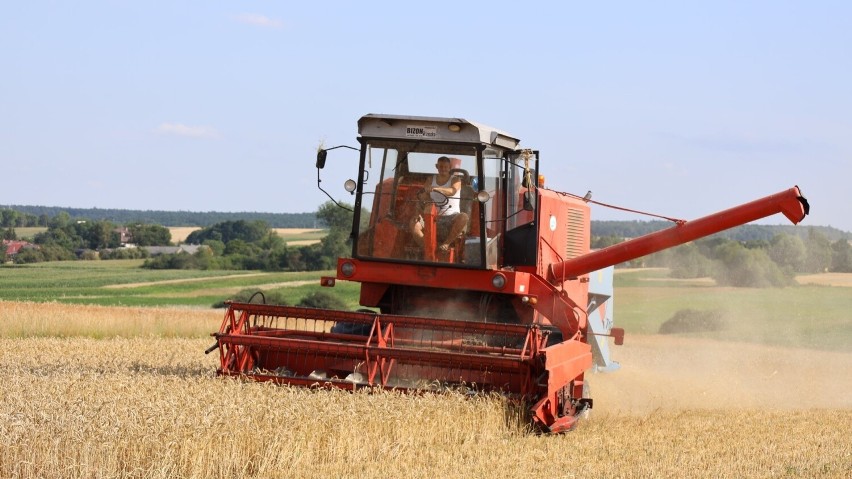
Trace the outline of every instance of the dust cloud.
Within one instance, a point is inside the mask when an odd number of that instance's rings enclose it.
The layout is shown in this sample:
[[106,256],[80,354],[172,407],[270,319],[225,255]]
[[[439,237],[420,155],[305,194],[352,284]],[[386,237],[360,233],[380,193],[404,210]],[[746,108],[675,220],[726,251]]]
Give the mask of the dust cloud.
[[622,365],[616,372],[587,374],[596,413],[646,414],[657,410],[736,409],[797,410],[820,408],[852,408],[852,353],[834,352],[705,339],[650,335],[630,335],[625,340],[625,344],[614,349],[612,357]]

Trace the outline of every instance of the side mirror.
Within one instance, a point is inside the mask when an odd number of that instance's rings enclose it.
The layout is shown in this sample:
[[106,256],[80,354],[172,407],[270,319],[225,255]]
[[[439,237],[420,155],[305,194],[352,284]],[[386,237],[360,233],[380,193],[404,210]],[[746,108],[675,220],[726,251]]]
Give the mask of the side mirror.
[[320,169],[324,168],[327,156],[327,150],[323,149],[321,149],[317,151],[316,168]]
[[534,211],[535,207],[536,199],[535,192],[531,190],[524,191],[523,205],[523,209],[529,211]]

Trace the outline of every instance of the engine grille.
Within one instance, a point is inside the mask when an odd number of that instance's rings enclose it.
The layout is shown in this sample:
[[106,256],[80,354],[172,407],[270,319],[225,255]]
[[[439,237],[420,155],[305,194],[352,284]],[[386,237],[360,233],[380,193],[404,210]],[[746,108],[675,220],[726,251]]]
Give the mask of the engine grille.
[[565,258],[572,259],[585,253],[587,248],[588,233],[586,229],[587,222],[585,217],[585,213],[583,209],[573,208],[569,208],[567,222],[567,232]]

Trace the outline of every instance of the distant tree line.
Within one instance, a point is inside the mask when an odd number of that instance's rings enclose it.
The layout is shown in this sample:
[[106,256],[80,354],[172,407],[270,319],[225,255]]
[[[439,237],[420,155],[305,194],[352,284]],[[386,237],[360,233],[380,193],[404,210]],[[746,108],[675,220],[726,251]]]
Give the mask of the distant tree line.
[[13,209],[0,209],[0,227],[6,228],[25,227],[47,227],[50,216],[46,214],[37,215],[20,211]]
[[[751,241],[769,241],[777,235],[784,234],[791,236],[797,236],[803,240],[807,238],[810,230],[816,231],[831,241],[835,241],[842,238],[852,239],[852,234],[829,226],[813,226],[806,228],[794,225],[770,225],[746,224],[715,234],[711,238],[724,238],[736,241],[746,242]],[[594,237],[633,238],[671,227],[673,223],[666,221],[655,220],[651,221],[591,221],[591,233]]]
[[24,248],[15,257],[15,263],[32,263],[36,262],[78,259],[126,259],[147,257],[146,246],[154,246],[169,245],[171,241],[171,234],[168,229],[160,225],[140,224],[133,224],[125,226],[133,237],[134,244],[137,248],[122,248],[119,226],[112,222],[103,220],[92,221],[86,220],[72,220],[67,213],[62,212],[47,221],[47,230],[34,235],[33,242],[38,248]]
[[341,208],[331,201],[321,205],[315,216],[327,226],[330,232],[316,244],[294,247],[289,246],[262,220],[241,220],[220,222],[193,232],[186,239],[186,243],[202,245],[195,254],[182,253],[153,257],[146,260],[142,267],[153,269],[208,269],[290,271],[335,269],[338,257],[349,255],[351,250],[348,242],[353,215],[352,211]]
[[[327,226],[329,232],[319,243],[296,247],[287,245],[264,220],[243,218],[218,222],[191,233],[185,242],[203,246],[194,253],[166,254],[150,258],[146,246],[171,245],[171,233],[163,225],[135,222],[125,224],[138,248],[121,248],[118,224],[108,220],[74,219],[68,211],[60,211],[54,216],[38,215],[6,209],[0,210],[0,231],[5,239],[16,239],[14,227],[38,226],[47,227],[46,231],[34,235],[33,242],[39,247],[22,249],[14,260],[21,263],[81,258],[86,259],[147,258],[143,267],[155,269],[225,269],[281,271],[297,271],[333,269],[339,256],[350,254],[349,237],[353,212],[328,201],[311,215],[317,222]],[[795,273],[852,272],[852,250],[847,233],[831,228],[822,227],[794,228],[795,234],[787,234],[784,226],[745,225],[722,233],[629,262],[627,266],[658,266],[670,268],[671,276],[679,278],[713,277],[720,285],[745,286],[784,286],[792,283]],[[592,248],[601,248],[671,226],[668,222],[593,222]],[[367,220],[368,214],[364,211],[361,217]]]
[[0,226],[7,227],[47,226],[47,220],[63,212],[69,215],[72,220],[109,221],[120,224],[131,224],[135,223],[154,224],[165,226],[189,226],[206,227],[220,222],[241,220],[252,221],[257,220],[266,222],[271,228],[305,228],[326,227],[319,223],[315,213],[273,213],[251,212],[206,212],[108,209],[90,208],[74,208],[18,205],[10,205],[4,207],[0,206]]
[[[224,221],[263,221],[271,228],[325,228],[329,225],[315,213],[267,213],[241,212],[235,213],[175,211],[106,209],[92,208],[88,209],[36,206],[11,205],[0,207],[0,227],[47,227],[49,219],[63,213],[67,214],[71,220],[110,221],[119,224],[155,224],[165,226],[188,226],[207,227]],[[633,238],[672,226],[672,223],[664,221],[602,221],[592,220],[591,225],[591,233],[593,237]],[[759,225],[749,224],[727,230],[714,236],[740,241],[770,240],[776,235],[782,233],[804,239],[808,233],[803,227],[790,225]],[[852,234],[832,227],[814,226],[817,231],[833,242],[841,238],[852,239]]]
[[185,253],[150,255],[146,247],[171,245],[171,234],[164,225],[134,222],[124,224],[131,234],[134,248],[122,247],[119,229],[122,225],[106,219],[75,218],[67,211],[62,210],[51,217],[44,213],[38,217],[28,213],[11,210],[0,210],[0,219],[6,227],[1,229],[3,239],[17,239],[14,227],[36,226],[47,227],[46,231],[35,234],[32,239],[37,248],[24,248],[14,257],[17,263],[80,259],[112,259],[147,258],[143,267],[150,268],[189,269],[253,269],[273,271],[291,270],[295,271],[333,269],[339,256],[349,255],[348,241],[353,213],[330,202],[320,207],[317,213],[300,215],[311,218],[311,227],[320,224],[329,228],[329,233],[316,244],[290,248],[265,220],[249,219],[251,214],[242,214],[248,218],[221,221],[193,232],[186,238],[185,243],[203,246],[193,254]]

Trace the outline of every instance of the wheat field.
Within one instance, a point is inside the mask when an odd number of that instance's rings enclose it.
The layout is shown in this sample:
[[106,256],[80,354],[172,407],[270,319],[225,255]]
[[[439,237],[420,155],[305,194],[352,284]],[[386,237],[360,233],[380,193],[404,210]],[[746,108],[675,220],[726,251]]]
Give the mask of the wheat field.
[[[615,353],[624,366],[620,372],[590,375],[595,408],[574,432],[557,436],[532,435],[515,406],[496,396],[470,398],[457,393],[413,395],[299,389],[216,378],[217,356],[202,354],[212,341],[203,334],[217,329],[222,313],[200,310],[125,308],[0,302],[0,363],[4,384],[0,392],[0,477],[140,477],[454,477],[471,478],[514,477],[852,477],[852,377],[852,355],[671,337],[631,336]],[[34,326],[10,328],[9,323],[28,321]],[[50,327],[61,328],[63,334],[46,334]]]
[[[311,236],[320,235],[323,230],[314,228],[270,228],[276,233],[283,238],[288,238],[288,245],[295,246],[307,245],[319,242],[318,238],[312,237],[308,239],[298,239],[298,235],[307,235]],[[169,227],[173,244],[177,244],[183,242],[192,232],[202,229],[199,227]]]

